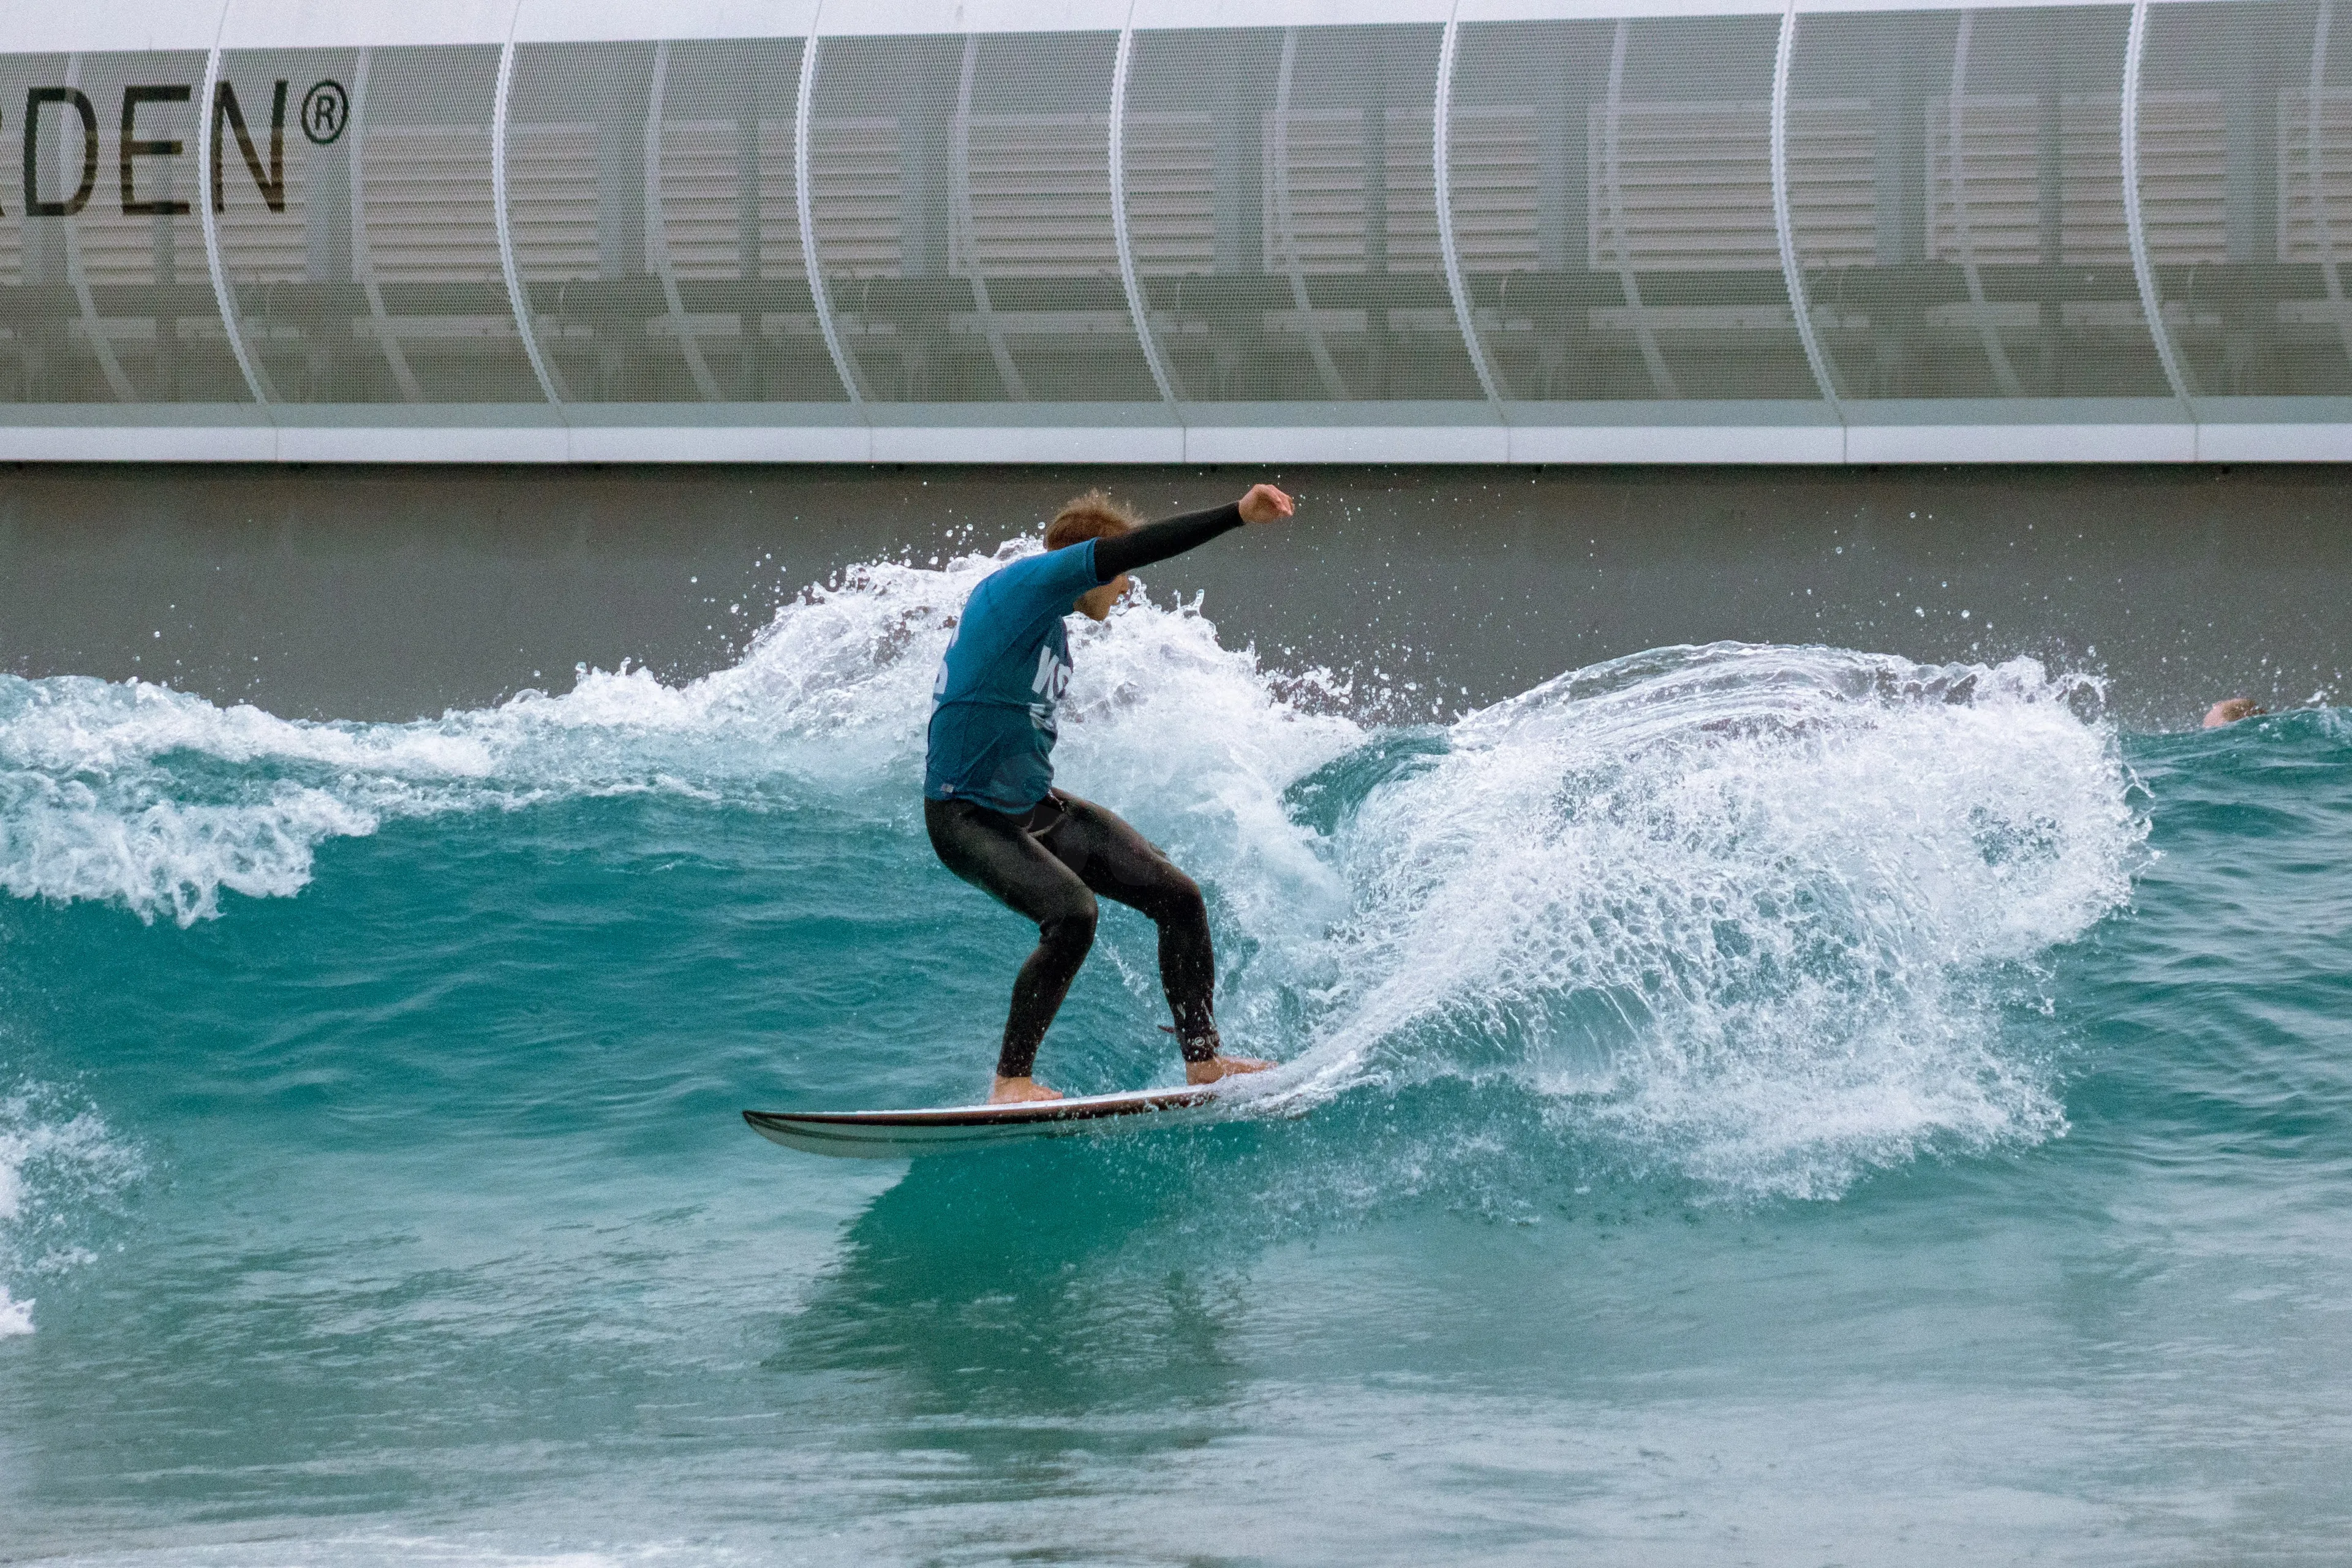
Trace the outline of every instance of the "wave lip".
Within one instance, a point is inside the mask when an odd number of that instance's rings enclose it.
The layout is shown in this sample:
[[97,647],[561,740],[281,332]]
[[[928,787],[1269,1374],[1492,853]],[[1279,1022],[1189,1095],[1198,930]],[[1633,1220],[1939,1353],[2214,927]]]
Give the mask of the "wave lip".
[[1751,1195],[1834,1196],[1860,1174],[1940,1142],[1977,1148],[2050,1137],[2064,1129],[2052,1066],[2004,1042],[2000,1009],[2034,984],[2042,958],[2122,902],[2147,826],[2126,803],[2126,780],[2096,683],[2032,663],[1933,667],[1843,650],[1720,644],[1655,651],[1570,673],[1455,724],[1445,752],[1370,791],[1336,837],[1356,906],[1341,939],[1344,995],[1309,1056],[1301,1092],[1325,1095],[1361,1081],[1505,1074],[1542,1098],[1554,1128],[1633,1168],[1667,1168],[1722,1192]]
[[[167,917],[184,926],[219,915],[222,890],[255,897],[290,897],[311,880],[315,849],[331,838],[373,835],[386,821],[591,796],[657,793],[764,808],[810,791],[837,799],[885,780],[903,787],[920,763],[933,673],[971,590],[989,574],[1038,548],[1031,539],[932,565],[866,563],[782,605],[735,664],[673,687],[644,669],[582,670],[569,693],[527,690],[500,704],[402,724],[288,721],[246,704],[222,706],[146,682],[0,677],[0,887],[16,897],[118,902],[146,921]],[[1081,665],[1067,711],[1063,760],[1072,776],[1163,795],[1165,763],[1131,766],[1139,735],[1179,748],[1215,804],[1240,808],[1269,830],[1288,778],[1361,740],[1348,720],[1304,710],[1285,693],[1317,683],[1262,672],[1253,653],[1223,649],[1198,607],[1135,604],[1107,626],[1080,628]]]

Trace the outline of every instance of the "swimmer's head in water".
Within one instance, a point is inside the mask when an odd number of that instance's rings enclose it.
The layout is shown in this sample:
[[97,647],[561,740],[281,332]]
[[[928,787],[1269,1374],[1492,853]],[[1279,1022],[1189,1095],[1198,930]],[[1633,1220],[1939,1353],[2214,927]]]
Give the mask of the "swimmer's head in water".
[[2202,727],[2210,729],[2222,726],[2244,719],[2264,714],[2268,711],[2252,699],[2240,697],[2221,700],[2212,705],[2204,717]]
[[[1057,550],[1101,537],[1112,537],[1130,531],[1143,521],[1133,510],[1097,488],[1067,500],[1047,526],[1045,540],[1046,550]],[[1106,619],[1112,606],[1127,591],[1130,582],[1125,574],[1078,596],[1074,602],[1074,609],[1098,622]]]

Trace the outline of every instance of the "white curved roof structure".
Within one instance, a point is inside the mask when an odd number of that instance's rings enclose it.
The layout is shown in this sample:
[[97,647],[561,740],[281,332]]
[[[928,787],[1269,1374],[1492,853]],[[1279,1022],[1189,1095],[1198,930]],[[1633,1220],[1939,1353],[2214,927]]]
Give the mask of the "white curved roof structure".
[[289,0],[102,5],[75,0],[0,23],[0,458],[346,460],[1817,462],[2352,458],[2352,320],[2339,254],[2352,227],[2352,63],[2330,0],[2175,0],[2099,5],[1411,3],[784,0],[436,0],[373,9]]

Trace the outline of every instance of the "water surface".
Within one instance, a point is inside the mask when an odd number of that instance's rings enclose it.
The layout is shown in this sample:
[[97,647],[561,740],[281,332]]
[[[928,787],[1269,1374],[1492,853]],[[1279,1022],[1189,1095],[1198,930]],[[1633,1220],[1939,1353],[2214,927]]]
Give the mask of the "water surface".
[[[1828,1563],[2332,1561],[2352,1519],[2352,988],[2351,728],[2330,708],[2183,735],[2126,729],[2095,676],[2031,658],[1933,665],[1821,645],[1720,644],[1635,654],[1432,721],[1423,690],[1242,651],[1167,596],[1082,632],[1061,762],[1068,786],[1122,809],[1202,879],[1220,943],[1227,1036],[1287,1064],[1258,1113],[1222,1125],[1064,1141],[915,1165],[818,1160],[759,1141],[739,1109],[952,1102],[981,1087],[1025,928],[936,867],[916,809],[924,698],[954,609],[993,557],[872,565],[785,608],[738,661],[688,682],[611,671],[415,723],[296,721],[138,682],[0,677],[0,1558],[226,1563],[895,1561]],[[1145,921],[1113,910],[1040,1067],[1074,1091],[1173,1081]]]

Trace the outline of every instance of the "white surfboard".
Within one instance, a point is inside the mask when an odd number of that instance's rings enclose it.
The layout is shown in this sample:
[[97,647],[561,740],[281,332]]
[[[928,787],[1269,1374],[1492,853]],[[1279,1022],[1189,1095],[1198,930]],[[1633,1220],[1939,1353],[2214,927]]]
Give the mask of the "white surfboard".
[[849,1112],[742,1112],[749,1126],[775,1142],[811,1152],[842,1157],[896,1158],[950,1152],[1023,1140],[1163,1122],[1162,1118],[1192,1121],[1218,1096],[1218,1085],[1123,1092],[1017,1104]]

